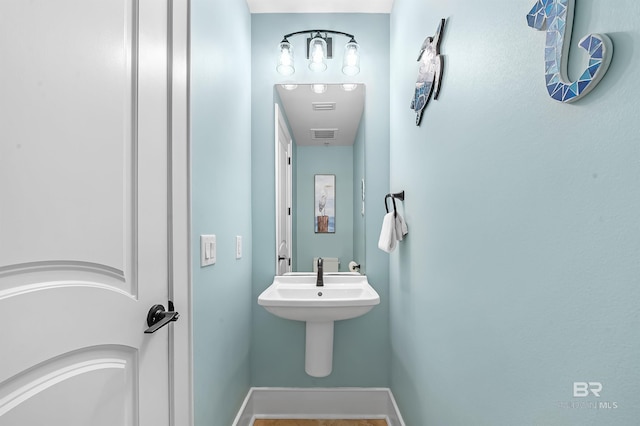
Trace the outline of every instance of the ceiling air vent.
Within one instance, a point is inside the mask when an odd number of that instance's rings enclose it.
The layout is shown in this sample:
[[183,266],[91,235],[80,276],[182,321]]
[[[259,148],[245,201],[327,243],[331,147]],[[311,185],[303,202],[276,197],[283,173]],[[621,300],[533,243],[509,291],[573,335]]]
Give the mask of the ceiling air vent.
[[312,110],[315,111],[332,111],[336,109],[336,103],[334,102],[312,102]]
[[335,140],[338,132],[338,129],[311,129],[311,138],[314,140]]

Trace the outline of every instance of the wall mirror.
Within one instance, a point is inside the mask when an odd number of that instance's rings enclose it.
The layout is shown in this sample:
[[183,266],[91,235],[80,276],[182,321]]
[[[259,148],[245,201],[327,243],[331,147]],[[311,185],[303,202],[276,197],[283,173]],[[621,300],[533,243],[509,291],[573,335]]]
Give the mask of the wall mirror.
[[292,84],[288,85],[276,85],[274,89],[275,119],[276,249],[276,275],[292,272],[314,272],[318,256],[323,258],[325,272],[365,272],[365,213],[364,208],[365,186],[365,145],[364,124],[365,86],[360,84]]

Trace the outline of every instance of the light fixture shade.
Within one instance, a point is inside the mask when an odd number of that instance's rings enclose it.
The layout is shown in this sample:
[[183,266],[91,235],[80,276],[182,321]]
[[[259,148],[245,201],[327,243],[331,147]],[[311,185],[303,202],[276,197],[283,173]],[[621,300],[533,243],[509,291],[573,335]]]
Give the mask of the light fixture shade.
[[280,50],[280,54],[278,63],[277,70],[281,75],[288,76],[292,75],[295,71],[294,64],[293,49],[291,45],[288,41],[284,40],[279,44]]
[[351,76],[358,74],[360,71],[360,65],[359,46],[353,39],[345,45],[345,50],[343,60],[343,65],[342,70],[344,74]]
[[309,58],[310,60],[309,67],[312,71],[317,72],[321,72],[326,70],[327,66],[326,62],[327,54],[327,45],[325,40],[318,34],[310,41],[309,48]]

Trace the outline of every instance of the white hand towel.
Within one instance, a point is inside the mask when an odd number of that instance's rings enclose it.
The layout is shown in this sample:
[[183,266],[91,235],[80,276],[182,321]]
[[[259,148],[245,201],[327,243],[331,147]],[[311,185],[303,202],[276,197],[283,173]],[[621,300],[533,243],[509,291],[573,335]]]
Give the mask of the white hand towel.
[[384,216],[383,223],[378,244],[378,247],[385,252],[390,253],[395,249],[396,243],[396,233],[395,220],[393,212],[392,213],[388,213]]
[[399,212],[395,218],[395,231],[396,237],[398,241],[402,241],[404,237],[408,234],[408,229],[406,223],[401,215],[400,216]]

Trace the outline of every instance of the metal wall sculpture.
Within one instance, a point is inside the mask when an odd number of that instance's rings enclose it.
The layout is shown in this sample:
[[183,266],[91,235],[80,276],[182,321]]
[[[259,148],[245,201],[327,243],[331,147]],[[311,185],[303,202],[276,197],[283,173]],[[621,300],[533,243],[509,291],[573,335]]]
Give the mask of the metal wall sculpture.
[[441,19],[437,30],[435,36],[426,38],[423,43],[417,61],[420,63],[418,75],[415,85],[414,96],[411,102],[410,108],[416,112],[416,126],[420,125],[423,112],[433,93],[433,98],[437,100],[439,94],[442,77],[443,67],[443,59],[440,53],[440,44],[441,36],[445,23],[445,18]]

